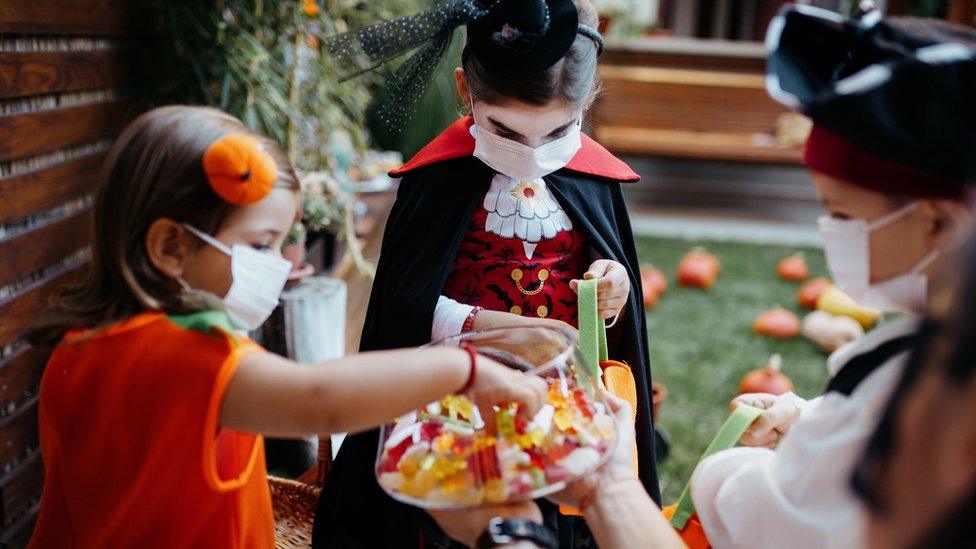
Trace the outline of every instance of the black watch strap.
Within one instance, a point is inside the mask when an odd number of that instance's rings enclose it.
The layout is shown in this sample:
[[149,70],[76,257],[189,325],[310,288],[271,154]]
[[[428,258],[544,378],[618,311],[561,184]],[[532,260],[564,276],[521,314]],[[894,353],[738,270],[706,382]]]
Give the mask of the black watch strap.
[[556,537],[544,526],[529,520],[518,518],[509,518],[495,517],[489,521],[488,525],[476,542],[476,549],[487,549],[520,541],[529,541],[544,549],[557,549],[558,545]]

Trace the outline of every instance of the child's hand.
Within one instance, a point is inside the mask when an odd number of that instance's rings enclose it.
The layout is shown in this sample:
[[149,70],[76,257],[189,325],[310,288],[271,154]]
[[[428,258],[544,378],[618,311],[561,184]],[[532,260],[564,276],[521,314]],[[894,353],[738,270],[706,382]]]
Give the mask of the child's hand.
[[466,394],[479,409],[487,426],[494,427],[493,406],[514,403],[519,403],[519,417],[529,421],[546,402],[547,392],[547,385],[541,378],[533,375],[526,375],[481,355],[477,355],[477,369],[473,383]]
[[743,435],[740,440],[746,446],[773,448],[782,436],[786,434],[795,420],[800,416],[800,410],[791,393],[778,396],[764,393],[746,393],[735,398],[729,403],[730,410],[734,410],[743,405],[748,405],[765,410],[763,414],[755,421]]
[[[615,261],[609,260],[597,260],[590,267],[588,271],[584,274],[583,279],[598,279],[597,293],[599,317],[605,319],[613,318],[619,314],[626,304],[630,289],[630,282],[627,271],[623,265]],[[573,291],[578,293],[579,280],[570,281],[570,287]]]

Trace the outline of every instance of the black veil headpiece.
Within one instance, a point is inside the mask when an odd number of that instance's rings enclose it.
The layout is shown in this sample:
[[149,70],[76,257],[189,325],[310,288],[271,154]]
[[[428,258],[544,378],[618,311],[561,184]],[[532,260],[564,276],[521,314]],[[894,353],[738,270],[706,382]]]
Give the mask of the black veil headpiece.
[[451,0],[421,13],[343,33],[327,39],[324,44],[334,60],[342,81],[367,73],[410,51],[415,51],[388,79],[388,96],[378,112],[381,120],[393,129],[401,129],[413,114],[413,110],[426,91],[438,65],[450,47],[456,28],[465,24],[468,38],[464,56],[474,55],[489,69],[505,75],[520,76],[535,74],[551,67],[567,54],[578,33],[591,38],[602,53],[603,40],[597,30],[578,23],[578,11],[572,0]]

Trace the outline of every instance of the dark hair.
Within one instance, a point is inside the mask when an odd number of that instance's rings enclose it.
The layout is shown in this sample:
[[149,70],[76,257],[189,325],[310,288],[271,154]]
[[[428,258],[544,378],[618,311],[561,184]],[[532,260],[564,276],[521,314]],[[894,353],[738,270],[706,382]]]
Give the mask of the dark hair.
[[174,281],[157,271],[149,260],[145,248],[145,235],[151,224],[160,218],[189,223],[208,233],[214,234],[236,207],[220,199],[210,187],[203,169],[202,156],[210,144],[226,134],[245,133],[257,137],[279,166],[276,186],[299,190],[298,179],[288,159],[274,143],[253,133],[233,116],[213,108],[181,106],[170,106],[155,109],[140,116],[127,127],[115,143],[106,160],[94,202],[92,257],[86,279],[79,285],[63,291],[38,323],[29,338],[32,344],[46,346],[57,345],[66,330],[77,327],[90,328],[108,325],[146,310],[160,310],[170,313],[186,313],[190,308],[174,289]]
[[[585,111],[596,97],[598,92],[597,73],[597,46],[593,39],[579,34],[565,57],[548,69],[532,75],[514,77],[492,73],[472,53],[464,63],[465,76],[472,99],[492,103],[497,103],[507,100],[516,100],[530,105],[543,106],[556,101],[579,107]],[[574,0],[578,10],[580,23],[594,28],[598,26],[598,13],[588,0]]]
[[[976,230],[957,254],[952,275],[963,273],[961,277],[953,276],[949,288],[933,296],[930,316],[924,320],[919,332],[919,343],[912,355],[860,463],[855,470],[853,485],[855,491],[867,505],[876,510],[881,510],[884,504],[878,493],[878,478],[897,442],[897,418],[899,407],[922,375],[935,374],[944,377],[950,387],[964,387],[976,380],[976,307],[972,307],[976,300]],[[963,541],[971,542],[976,534],[976,485],[970,494],[921,540],[917,540],[917,547],[957,547],[968,546]]]

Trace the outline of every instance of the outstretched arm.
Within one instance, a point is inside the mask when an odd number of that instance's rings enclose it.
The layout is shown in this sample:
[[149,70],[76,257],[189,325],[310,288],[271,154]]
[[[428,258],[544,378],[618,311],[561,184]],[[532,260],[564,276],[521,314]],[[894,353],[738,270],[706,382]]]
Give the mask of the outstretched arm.
[[[234,429],[282,437],[319,433],[360,431],[391,420],[395,417],[462,389],[472,370],[470,355],[463,349],[442,347],[416,350],[379,351],[348,356],[320,365],[302,365],[270,353],[252,353],[241,361],[224,396],[221,413],[221,424]],[[517,402],[523,404],[519,414],[533,414],[545,403],[546,385],[540,378],[524,375],[484,357],[477,356],[473,383],[466,393],[475,403],[484,408],[496,403]]]

